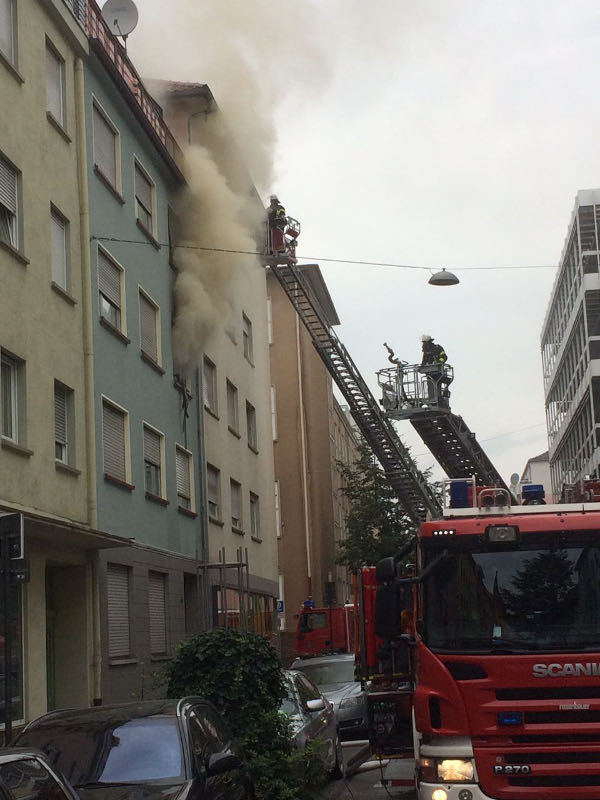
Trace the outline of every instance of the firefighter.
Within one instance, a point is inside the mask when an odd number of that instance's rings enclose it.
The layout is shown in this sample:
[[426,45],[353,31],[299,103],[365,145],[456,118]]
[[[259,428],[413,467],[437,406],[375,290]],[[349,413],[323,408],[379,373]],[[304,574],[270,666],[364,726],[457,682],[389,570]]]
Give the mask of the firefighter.
[[271,195],[270,200],[270,204],[268,208],[268,217],[269,225],[271,229],[275,228],[283,230],[286,222],[286,214],[284,206],[280,202],[276,195]]
[[447,360],[447,356],[442,346],[434,342],[433,337],[425,333],[421,338],[422,342],[422,350],[423,354],[421,366],[425,366],[438,364],[443,367]]

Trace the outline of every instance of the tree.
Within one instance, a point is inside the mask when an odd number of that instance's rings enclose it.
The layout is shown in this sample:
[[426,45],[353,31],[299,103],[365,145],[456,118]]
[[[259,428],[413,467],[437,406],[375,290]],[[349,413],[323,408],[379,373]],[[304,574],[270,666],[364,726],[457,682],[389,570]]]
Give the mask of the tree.
[[358,460],[350,465],[338,463],[344,483],[342,490],[349,501],[350,509],[346,520],[347,538],[338,544],[337,561],[355,572],[363,565],[374,565],[382,558],[394,555],[407,538],[415,534],[415,526],[402,508],[394,491],[366,442],[361,440]]
[[286,691],[282,669],[276,652],[265,637],[236,629],[215,628],[198,634],[182,643],[175,658],[168,666],[168,697],[198,695],[212,702],[227,722],[233,735],[239,742],[247,758],[257,800],[312,800],[325,779],[319,748],[309,747],[302,752],[294,748],[289,720],[278,711]]

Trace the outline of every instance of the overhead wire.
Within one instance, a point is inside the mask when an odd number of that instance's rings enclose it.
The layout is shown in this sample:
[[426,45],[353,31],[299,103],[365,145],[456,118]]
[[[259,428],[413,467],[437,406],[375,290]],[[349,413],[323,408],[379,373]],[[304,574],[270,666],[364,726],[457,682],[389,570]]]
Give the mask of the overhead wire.
[[[428,271],[438,270],[440,267],[367,260],[349,259],[302,255],[302,260],[307,262],[353,264],[353,265]],[[556,269],[557,265],[493,265],[489,266],[446,266],[454,271],[481,271],[547,269]],[[173,249],[179,249],[231,254],[238,255],[265,256],[265,252],[236,249],[192,245],[176,244]],[[161,242],[125,239],[120,237],[98,236],[92,236],[90,241],[103,241],[130,244],[137,244],[154,246],[169,247],[169,243]]]

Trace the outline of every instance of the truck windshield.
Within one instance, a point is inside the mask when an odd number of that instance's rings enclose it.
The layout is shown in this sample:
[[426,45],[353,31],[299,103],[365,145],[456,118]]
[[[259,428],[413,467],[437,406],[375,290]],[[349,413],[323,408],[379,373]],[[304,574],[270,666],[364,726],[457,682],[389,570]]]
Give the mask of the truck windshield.
[[[456,539],[442,563],[427,576],[423,587],[423,639],[431,649],[449,652],[511,652],[597,650],[600,644],[600,532],[566,535],[539,533],[526,535],[517,550],[463,549]],[[427,548],[424,553],[426,565],[439,555],[439,549]]]

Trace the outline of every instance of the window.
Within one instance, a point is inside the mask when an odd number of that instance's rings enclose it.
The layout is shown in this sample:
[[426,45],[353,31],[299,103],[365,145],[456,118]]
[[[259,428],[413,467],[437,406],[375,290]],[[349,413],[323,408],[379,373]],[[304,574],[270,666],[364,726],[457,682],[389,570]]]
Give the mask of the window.
[[148,577],[149,583],[148,588],[149,610],[150,645],[151,655],[161,655],[167,653],[166,618],[166,573],[150,572]]
[[114,328],[122,332],[122,279],[123,272],[112,260],[107,257],[103,251],[99,249],[98,254],[99,296],[100,313],[101,317],[108,321]]
[[209,517],[217,520],[221,520],[220,486],[220,473],[218,469],[209,464],[207,466],[207,483],[208,507]]
[[143,429],[144,463],[145,475],[145,491],[150,494],[159,497],[163,497],[162,484],[162,458],[163,436],[148,426],[144,424]]
[[54,381],[54,390],[55,428],[55,459],[60,462],[65,464],[70,463],[73,449],[72,444],[72,436],[73,428],[72,424],[73,402],[73,395],[72,391],[57,381]]
[[18,174],[12,165],[7,162],[4,158],[0,157],[0,241],[14,248],[18,248],[19,244],[18,229]]
[[22,385],[24,362],[11,356],[6,353],[2,352],[1,357],[1,387],[2,437],[16,443],[22,439],[20,412],[22,401],[23,386]]
[[260,539],[260,522],[259,497],[250,491],[250,520],[251,536],[256,539]]
[[243,348],[244,356],[251,364],[253,361],[253,347],[252,324],[251,322],[245,314],[243,314]]
[[157,364],[160,364],[159,331],[159,308],[140,290],[139,295],[140,321],[140,341],[141,351]]
[[103,426],[102,430],[103,444],[103,467],[104,474],[123,482],[127,482],[128,476],[128,436],[127,413],[110,402],[103,400]]
[[46,81],[47,91],[46,95],[47,103],[47,112],[64,128],[64,62],[55,49],[47,41],[46,46]]
[[0,51],[11,64],[15,64],[16,57],[15,46],[15,17],[14,0],[0,0]]
[[203,363],[203,388],[204,406],[215,414],[218,414],[217,393],[217,371],[214,363],[205,357]]
[[107,612],[108,634],[108,652],[109,658],[125,658],[131,656],[130,637],[130,614],[129,610],[130,594],[130,570],[127,566],[108,563],[107,568]]
[[237,434],[239,430],[238,401],[238,390],[228,379],[227,384],[227,399],[228,421],[228,426],[231,431]]
[[257,441],[256,414],[255,408],[248,402],[246,402],[246,414],[247,430],[248,446],[254,450],[258,450]]
[[152,233],[154,232],[153,213],[154,186],[140,166],[136,162],[135,167],[135,207],[136,217],[146,230]]
[[274,483],[275,516],[276,524],[276,530],[277,538],[281,538],[282,531],[281,520],[280,492],[280,485],[278,479]]
[[241,484],[231,478],[230,480],[231,519],[232,528],[242,531],[242,499]]
[[275,387],[271,385],[270,390],[271,418],[272,424],[272,435],[273,441],[277,441],[277,425],[276,402]]
[[51,210],[51,264],[52,280],[60,287],[67,290],[67,274],[68,252],[67,241],[68,223],[53,207]]
[[176,445],[176,478],[178,505],[180,507],[192,511],[194,510],[194,506],[192,492],[193,487],[192,454],[180,447]]
[[97,168],[105,179],[114,189],[118,189],[120,184],[120,173],[118,161],[119,142],[117,129],[109,121],[107,116],[94,103],[93,112],[94,161]]

